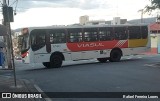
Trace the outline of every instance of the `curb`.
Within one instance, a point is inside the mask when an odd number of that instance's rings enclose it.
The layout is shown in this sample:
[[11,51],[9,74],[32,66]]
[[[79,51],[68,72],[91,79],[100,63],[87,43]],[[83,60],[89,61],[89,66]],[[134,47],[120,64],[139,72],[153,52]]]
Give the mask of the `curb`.
[[14,70],[12,69],[4,68],[0,68],[0,70]]

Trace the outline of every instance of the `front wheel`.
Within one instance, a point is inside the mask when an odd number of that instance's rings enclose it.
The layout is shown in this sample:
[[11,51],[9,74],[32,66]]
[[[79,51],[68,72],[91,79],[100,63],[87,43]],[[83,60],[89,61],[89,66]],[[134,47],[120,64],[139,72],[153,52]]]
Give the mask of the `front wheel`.
[[109,61],[112,62],[119,62],[121,58],[122,54],[123,53],[119,50],[112,50],[110,54],[110,56]]
[[54,55],[51,57],[50,64],[50,68],[58,68],[62,66],[62,57],[58,55]]

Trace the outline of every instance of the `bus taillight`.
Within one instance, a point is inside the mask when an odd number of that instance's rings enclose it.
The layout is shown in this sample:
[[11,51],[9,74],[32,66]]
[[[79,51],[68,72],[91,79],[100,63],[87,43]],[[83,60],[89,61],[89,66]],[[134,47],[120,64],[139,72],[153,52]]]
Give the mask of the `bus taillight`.
[[22,54],[21,55],[22,58],[26,57],[27,55],[28,57],[29,52],[28,51]]

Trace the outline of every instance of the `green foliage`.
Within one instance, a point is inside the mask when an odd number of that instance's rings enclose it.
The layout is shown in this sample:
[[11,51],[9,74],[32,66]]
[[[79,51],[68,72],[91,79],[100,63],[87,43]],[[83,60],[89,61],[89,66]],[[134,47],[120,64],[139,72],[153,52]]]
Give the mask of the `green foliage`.
[[151,1],[151,5],[147,5],[145,8],[145,12],[149,12],[150,13],[154,10],[160,9],[160,0],[149,0]]

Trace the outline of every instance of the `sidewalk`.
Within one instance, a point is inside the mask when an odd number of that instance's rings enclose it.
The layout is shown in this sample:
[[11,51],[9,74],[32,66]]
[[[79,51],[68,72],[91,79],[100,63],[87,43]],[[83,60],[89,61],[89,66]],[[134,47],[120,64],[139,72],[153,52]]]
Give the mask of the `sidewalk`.
[[[38,90],[35,88],[34,84],[33,84],[26,80],[17,80],[17,87],[15,87],[14,79],[13,77],[9,77],[0,75],[0,92],[3,93],[10,92],[8,93],[13,92],[11,93],[16,92],[20,93],[23,92],[28,92],[26,93],[37,92],[38,94]],[[46,101],[46,100],[42,98],[43,99],[33,99],[35,98],[31,99],[32,98],[28,99],[27,98],[21,99],[6,99],[8,98],[4,99],[0,98],[0,101]],[[0,96],[2,96],[1,94]]]
[[145,52],[140,54],[147,55],[157,55],[159,53],[149,52]]

